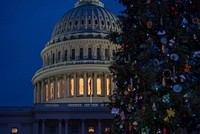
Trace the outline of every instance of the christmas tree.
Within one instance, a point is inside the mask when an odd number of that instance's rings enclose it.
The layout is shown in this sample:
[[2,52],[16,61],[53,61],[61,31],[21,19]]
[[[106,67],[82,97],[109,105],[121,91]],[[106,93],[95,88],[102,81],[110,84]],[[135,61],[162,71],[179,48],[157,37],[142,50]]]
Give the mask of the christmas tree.
[[113,75],[116,88],[111,96],[109,105],[112,111],[111,112],[114,116],[113,127],[111,133],[122,134],[144,133],[142,134],[159,133],[167,134],[173,133],[177,133],[200,134],[200,41],[199,43],[200,35],[200,0],[119,0],[119,3],[124,5],[127,9],[123,12],[124,14],[121,18],[121,33],[111,33],[109,36],[112,41],[120,45],[120,47],[114,54],[113,64],[109,67]]

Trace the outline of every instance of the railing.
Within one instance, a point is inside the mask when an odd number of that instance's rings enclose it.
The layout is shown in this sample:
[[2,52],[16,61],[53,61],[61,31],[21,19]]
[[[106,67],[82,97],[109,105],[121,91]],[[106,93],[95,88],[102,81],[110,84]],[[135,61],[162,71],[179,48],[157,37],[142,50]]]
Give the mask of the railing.
[[50,65],[42,68],[36,72],[36,74],[43,71],[48,69],[53,68],[64,66],[72,65],[81,64],[101,64],[110,65],[111,62],[110,61],[106,61],[92,60],[84,60],[78,61],[80,60],[76,60],[72,61],[62,62]]
[[58,110],[63,111],[68,110],[66,111],[75,110],[109,110],[107,106],[105,105],[107,104],[101,103],[39,103],[35,104],[35,110],[38,111],[46,110],[55,111],[53,110],[57,111]]

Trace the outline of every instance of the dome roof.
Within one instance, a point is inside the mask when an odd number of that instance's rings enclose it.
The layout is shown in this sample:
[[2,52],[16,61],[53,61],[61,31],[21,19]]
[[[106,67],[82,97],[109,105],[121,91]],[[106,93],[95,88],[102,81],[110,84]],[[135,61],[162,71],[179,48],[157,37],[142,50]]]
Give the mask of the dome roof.
[[[102,34],[108,34],[108,32],[113,31],[118,31],[119,27],[117,23],[118,22],[118,18],[111,12],[104,8],[104,5],[98,0],[78,0],[80,1],[75,4],[75,8],[72,9],[66,13],[64,15],[58,22],[55,27],[52,34],[52,39],[62,37],[68,36],[72,36],[74,34],[79,35],[79,37],[83,37],[80,35],[88,36],[86,35],[97,34],[95,35]],[[97,38],[100,36],[94,36]]]

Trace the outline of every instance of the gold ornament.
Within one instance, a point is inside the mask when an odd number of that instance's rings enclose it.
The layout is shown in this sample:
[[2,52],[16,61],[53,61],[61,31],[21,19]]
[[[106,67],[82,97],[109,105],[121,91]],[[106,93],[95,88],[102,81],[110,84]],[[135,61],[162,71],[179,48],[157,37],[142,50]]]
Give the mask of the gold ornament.
[[152,28],[153,24],[151,20],[150,19],[147,23],[147,28],[150,29]]
[[171,108],[169,109],[167,109],[168,118],[169,117],[174,117],[175,115],[175,111]]
[[169,117],[167,116],[163,119],[165,122],[169,122]]

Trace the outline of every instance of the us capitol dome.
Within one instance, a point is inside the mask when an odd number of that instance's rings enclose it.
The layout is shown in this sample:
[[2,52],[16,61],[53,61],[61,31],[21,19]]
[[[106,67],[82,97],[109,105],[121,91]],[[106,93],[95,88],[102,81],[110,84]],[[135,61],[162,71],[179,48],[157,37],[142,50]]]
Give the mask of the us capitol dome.
[[108,40],[107,35],[112,31],[119,31],[118,19],[113,13],[106,9],[105,9],[103,4],[98,0],[80,0],[76,3],[74,8],[70,10],[62,16],[55,26],[50,40],[45,46],[41,53],[43,63],[43,67],[36,72],[32,79],[32,82],[34,86],[34,103],[89,103],[103,102],[108,101],[108,97],[111,93],[115,86],[116,85],[112,82],[112,78],[108,68],[112,60],[112,52],[116,50],[116,44],[114,44]]

